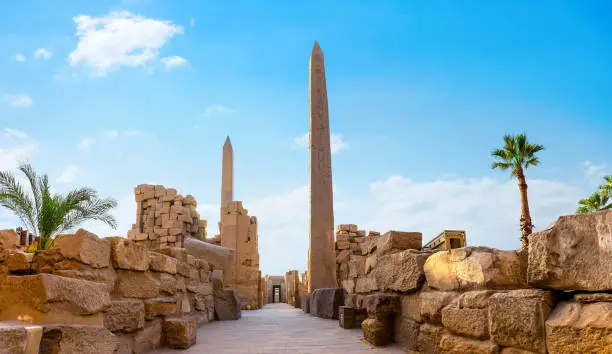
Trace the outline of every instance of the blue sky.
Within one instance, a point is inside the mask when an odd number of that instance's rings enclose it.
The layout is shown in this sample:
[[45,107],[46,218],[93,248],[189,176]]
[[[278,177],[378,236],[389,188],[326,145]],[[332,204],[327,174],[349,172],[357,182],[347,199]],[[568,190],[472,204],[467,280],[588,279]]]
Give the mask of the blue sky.
[[[308,128],[308,60],[314,39],[319,42],[325,54],[332,135],[336,223],[352,223],[382,232],[391,229],[422,231],[426,240],[445,228],[466,228],[469,243],[507,249],[518,248],[519,199],[515,182],[502,172],[490,170],[490,150],[498,146],[504,133],[526,132],[531,140],[547,146],[541,157],[542,165],[527,171],[535,228],[543,228],[558,216],[573,212],[579,199],[591,193],[606,173],[612,173],[612,66],[612,6],[608,2],[552,1],[529,2],[447,1],[300,1],[183,1],[155,0],[50,2],[33,0],[0,2],[0,169],[13,169],[16,161],[27,158],[39,171],[48,173],[58,192],[85,184],[120,201],[116,213],[121,225],[115,232],[97,224],[85,225],[102,236],[123,235],[135,219],[134,186],[141,183],[163,184],[196,197],[203,218],[209,218],[209,233],[215,235],[220,194],[221,148],[227,134],[234,145],[235,195],[259,219],[261,267],[264,274],[282,274],[289,269],[305,270],[308,239],[308,154],[302,143]],[[14,227],[14,218],[0,210],[0,228]]]

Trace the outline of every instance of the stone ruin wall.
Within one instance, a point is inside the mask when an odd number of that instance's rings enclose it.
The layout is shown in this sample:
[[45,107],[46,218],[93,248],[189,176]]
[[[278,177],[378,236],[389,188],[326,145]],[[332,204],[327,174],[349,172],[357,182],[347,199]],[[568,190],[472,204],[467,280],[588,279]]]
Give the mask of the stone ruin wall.
[[101,238],[80,228],[75,234],[57,236],[53,248],[34,254],[22,252],[11,239],[17,236],[12,229],[0,232],[0,321],[21,321],[21,324],[0,322],[0,347],[11,353],[40,345],[41,352],[85,353],[145,353],[161,346],[173,348],[187,348],[196,342],[196,327],[215,319],[214,289],[211,280],[211,270],[207,261],[193,258],[180,248],[151,249],[148,244],[119,237]]
[[391,231],[382,235],[357,230],[357,225],[339,225],[336,235],[336,250],[339,282],[346,292],[345,307],[340,308],[341,322],[361,317],[356,323],[347,323],[345,328],[361,326],[365,337],[371,344],[382,345],[395,340],[408,352],[438,353],[612,353],[612,210],[590,214],[563,216],[549,229],[531,235],[529,252],[505,251],[483,247],[470,247],[437,252],[421,251],[422,237],[420,233]]
[[154,249],[169,247],[181,247],[184,237],[191,237],[201,240],[205,240],[206,236],[207,220],[201,220],[198,212],[196,199],[191,195],[182,196],[173,188],[166,188],[162,185],[151,185],[143,184],[135,187],[135,198],[137,205],[136,223],[132,225],[132,229],[128,231],[128,238],[137,242],[143,242],[148,244]]
[[258,238],[257,227],[258,225],[256,216],[248,216],[248,210],[244,208],[241,201],[234,201],[221,208],[221,213],[219,244],[223,247],[231,248],[235,250],[235,261],[233,275],[233,279],[229,280],[230,287],[237,292],[241,302],[242,309],[256,309],[261,308],[263,302],[261,292],[261,272],[259,268]]

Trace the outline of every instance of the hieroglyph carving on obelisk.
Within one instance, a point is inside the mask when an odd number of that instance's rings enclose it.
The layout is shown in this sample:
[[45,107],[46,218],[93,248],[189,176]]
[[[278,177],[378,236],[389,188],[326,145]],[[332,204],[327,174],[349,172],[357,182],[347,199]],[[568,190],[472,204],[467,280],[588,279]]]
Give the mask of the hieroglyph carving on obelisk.
[[318,288],[337,288],[334,242],[334,224],[332,178],[329,117],[323,52],[316,41],[310,57],[309,95],[310,149],[310,244],[308,260],[309,288],[309,293]]
[[231,142],[228,135],[225,142],[223,147],[222,164],[222,175],[221,198],[221,208],[225,207],[229,203],[233,201],[233,150]]

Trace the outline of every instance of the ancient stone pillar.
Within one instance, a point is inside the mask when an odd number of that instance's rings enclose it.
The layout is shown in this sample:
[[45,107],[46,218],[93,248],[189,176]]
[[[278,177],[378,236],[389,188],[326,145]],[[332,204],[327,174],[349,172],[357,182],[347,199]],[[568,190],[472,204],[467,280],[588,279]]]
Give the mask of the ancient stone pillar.
[[222,164],[222,175],[221,198],[221,209],[229,203],[233,201],[233,150],[229,136],[228,135],[225,142],[223,147]]
[[330,139],[329,118],[323,52],[316,41],[312,50],[310,61],[309,93],[310,153],[310,244],[308,260],[309,288],[310,293],[319,288],[332,288],[337,287],[336,276],[336,268],[334,250],[334,225],[332,179]]

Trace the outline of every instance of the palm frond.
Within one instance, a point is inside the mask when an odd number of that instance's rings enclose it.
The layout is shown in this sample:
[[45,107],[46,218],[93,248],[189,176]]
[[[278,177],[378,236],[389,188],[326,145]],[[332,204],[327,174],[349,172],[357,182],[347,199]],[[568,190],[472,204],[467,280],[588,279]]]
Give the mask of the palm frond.
[[17,181],[13,174],[7,171],[0,171],[0,205],[1,205],[15,213],[25,226],[32,227],[36,224],[35,219],[33,203],[30,197],[26,195],[21,185]]

